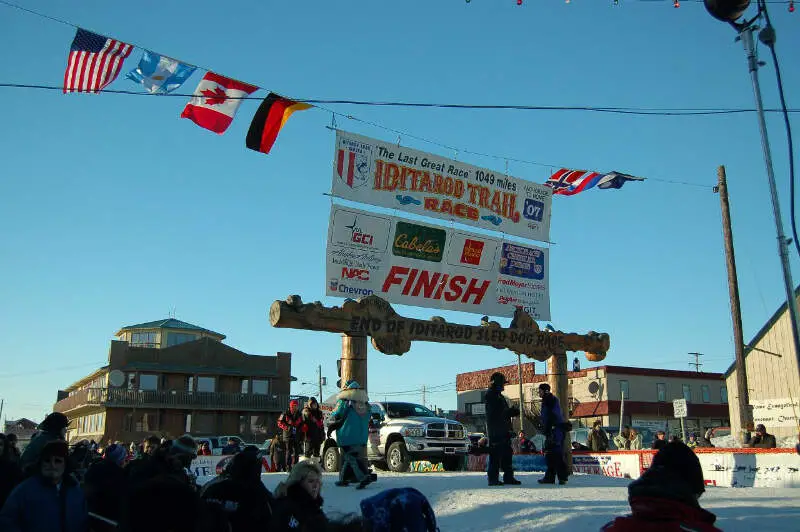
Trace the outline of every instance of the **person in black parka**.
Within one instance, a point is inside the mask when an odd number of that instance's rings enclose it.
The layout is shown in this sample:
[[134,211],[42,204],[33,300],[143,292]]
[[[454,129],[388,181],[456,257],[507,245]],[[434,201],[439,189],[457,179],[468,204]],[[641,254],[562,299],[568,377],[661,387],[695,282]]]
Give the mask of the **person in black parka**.
[[[121,516],[123,502],[127,496],[127,475],[123,467],[127,456],[127,452],[123,445],[111,444],[104,450],[103,459],[92,464],[86,472],[83,485],[89,511],[106,519],[118,522]],[[107,531],[112,532],[117,528],[98,519],[92,522],[93,529],[97,532]]]
[[[512,432],[511,419],[520,414],[518,407],[509,407],[506,399],[501,395],[507,380],[501,372],[494,372],[490,378],[490,384],[485,397],[485,406],[489,448],[488,481],[489,486],[496,486],[505,484],[516,485],[521,484],[519,480],[515,479],[513,474],[512,457],[513,453],[511,445]],[[499,471],[502,467],[503,473],[503,482],[499,481]]]
[[328,521],[322,510],[323,500],[320,495],[322,480],[322,472],[318,465],[311,461],[306,460],[298,463],[293,467],[286,481],[279,484],[275,490],[276,499],[269,528],[269,532],[314,532],[326,530]]
[[235,455],[223,474],[205,484],[200,493],[201,500],[210,505],[217,505],[227,514],[232,532],[252,532],[269,530],[269,525],[272,514],[273,496],[261,481],[261,464],[256,447],[249,446]]
[[0,507],[1,509],[6,499],[11,492],[23,479],[22,471],[18,464],[12,457],[13,453],[11,447],[8,442],[6,435],[0,433]]

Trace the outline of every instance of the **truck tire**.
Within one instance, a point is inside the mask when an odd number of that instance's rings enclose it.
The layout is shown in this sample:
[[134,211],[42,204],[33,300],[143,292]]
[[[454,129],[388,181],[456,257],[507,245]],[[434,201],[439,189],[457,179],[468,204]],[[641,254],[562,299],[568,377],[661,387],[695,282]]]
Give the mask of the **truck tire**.
[[323,467],[324,471],[329,472],[336,472],[340,471],[341,465],[341,458],[338,447],[334,446],[330,446],[325,449],[323,456]]
[[396,441],[389,446],[387,453],[387,463],[390,471],[395,472],[408,472],[410,465],[410,460],[405,443],[402,441]]
[[443,458],[442,463],[445,471],[463,471],[465,464],[465,457],[459,456],[455,456],[451,457],[449,456]]

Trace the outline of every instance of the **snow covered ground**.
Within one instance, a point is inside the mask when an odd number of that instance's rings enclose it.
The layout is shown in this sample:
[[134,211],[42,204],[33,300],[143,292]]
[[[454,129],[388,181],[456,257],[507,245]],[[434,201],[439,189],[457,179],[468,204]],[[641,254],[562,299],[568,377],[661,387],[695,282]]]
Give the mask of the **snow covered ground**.
[[[334,486],[337,475],[325,473],[323,481],[324,510],[328,514],[358,512],[360,500],[390,487],[413,486],[426,495],[434,508],[442,532],[463,531],[567,530],[571,532],[596,531],[615,516],[629,513],[627,502],[627,480],[593,475],[573,474],[567,486],[550,485],[541,487],[536,481],[542,473],[517,473],[523,485],[514,487],[487,487],[485,474],[465,472],[455,473],[415,473],[397,474],[378,471],[379,481],[358,492],[353,487],[342,488]],[[725,531],[756,530],[760,532],[800,530],[800,488],[721,488],[709,487],[700,502],[703,506],[718,516],[717,526]],[[263,474],[264,483],[271,491],[286,475],[282,473]]]

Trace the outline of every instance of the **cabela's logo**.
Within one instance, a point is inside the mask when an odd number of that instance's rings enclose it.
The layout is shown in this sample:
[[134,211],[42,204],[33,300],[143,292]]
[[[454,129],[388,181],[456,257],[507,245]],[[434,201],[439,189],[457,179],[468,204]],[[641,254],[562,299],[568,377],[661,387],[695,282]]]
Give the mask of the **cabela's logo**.
[[393,244],[393,255],[441,263],[446,239],[446,230],[439,229],[398,221]]

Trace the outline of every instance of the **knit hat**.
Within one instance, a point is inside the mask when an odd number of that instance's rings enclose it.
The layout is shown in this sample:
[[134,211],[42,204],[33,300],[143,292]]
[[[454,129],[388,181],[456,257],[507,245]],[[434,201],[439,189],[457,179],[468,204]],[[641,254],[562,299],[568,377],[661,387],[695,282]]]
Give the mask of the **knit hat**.
[[692,492],[698,495],[705,491],[705,484],[701,465],[695,453],[686,445],[679,441],[669,442],[653,457],[651,468],[661,467],[675,473],[691,488]]
[[539,390],[550,391],[551,389],[550,385],[548,383],[544,382],[538,386],[538,388]]
[[45,444],[41,451],[39,459],[41,461],[54,456],[58,457],[67,458],[69,454],[69,448],[67,443],[62,440],[54,440]]
[[124,462],[127,456],[127,453],[123,446],[115,444],[112,444],[106,448],[104,453],[104,457],[121,466]]
[[350,400],[360,402],[368,402],[368,397],[366,391],[362,389],[358,382],[354,380],[348,382],[345,389],[338,394],[337,398],[341,400]]
[[299,406],[299,404],[298,400],[294,399],[293,399],[289,402],[289,406],[295,406],[295,407]]
[[756,425],[756,430],[754,431],[759,432],[766,433],[766,430],[765,425],[761,424],[757,424],[759,425]]
[[59,412],[53,412],[46,417],[38,427],[40,431],[52,432],[56,433],[67,427],[71,421],[63,414]]
[[170,449],[171,454],[188,454],[196,457],[196,444],[194,439],[189,434],[185,434],[172,442]]
[[433,532],[437,531],[435,514],[426,497],[416,489],[410,487],[389,489],[361,501],[360,506],[364,520],[370,523],[372,532],[391,532],[397,530],[401,530],[409,532]]

